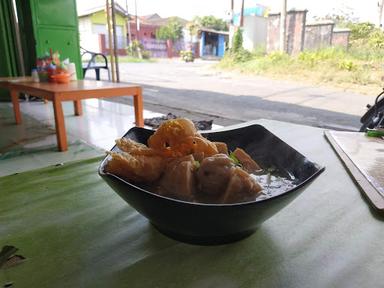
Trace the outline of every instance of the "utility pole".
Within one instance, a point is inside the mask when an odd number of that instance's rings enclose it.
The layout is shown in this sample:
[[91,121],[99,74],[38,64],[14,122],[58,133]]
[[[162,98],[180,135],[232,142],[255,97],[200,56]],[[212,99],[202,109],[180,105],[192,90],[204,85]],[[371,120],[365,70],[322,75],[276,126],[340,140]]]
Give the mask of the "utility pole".
[[115,82],[115,72],[116,72],[115,68],[114,53],[113,49],[112,32],[113,27],[112,26],[111,12],[110,1],[108,0],[106,0],[106,4],[107,24],[108,38],[109,50],[110,60],[111,66],[112,82]]
[[127,22],[128,38],[129,45],[130,47],[132,46],[132,42],[131,31],[130,22],[128,10],[128,0],[126,0],[126,6],[127,18]]
[[281,6],[280,21],[280,39],[279,37],[280,42],[279,44],[280,52],[286,52],[286,24],[287,6],[287,0],[282,0]]
[[138,25],[139,25],[138,21],[137,8],[137,0],[135,0],[135,13],[136,29],[136,40],[139,41],[139,29]]
[[[135,10],[136,26],[136,39],[138,43],[139,44],[140,44],[140,39],[139,34],[140,26],[139,28],[140,23],[138,19],[137,8],[137,0],[135,0]],[[137,48],[137,53],[139,58],[141,59],[143,58],[142,55],[140,47],[140,46],[141,45],[137,45],[136,50]]]
[[119,73],[118,53],[118,43],[117,38],[116,29],[115,4],[114,0],[111,0],[112,10],[111,8],[112,14],[112,18],[113,36],[113,48],[115,59],[116,80],[116,82],[120,82]]
[[383,10],[384,2],[383,0],[379,0],[377,4],[378,6],[378,26],[383,30],[382,20]]
[[244,23],[244,0],[242,0],[241,10],[240,21],[240,27],[243,27]]
[[232,26],[234,24],[233,20],[234,10],[234,0],[231,0],[231,21],[230,22]]

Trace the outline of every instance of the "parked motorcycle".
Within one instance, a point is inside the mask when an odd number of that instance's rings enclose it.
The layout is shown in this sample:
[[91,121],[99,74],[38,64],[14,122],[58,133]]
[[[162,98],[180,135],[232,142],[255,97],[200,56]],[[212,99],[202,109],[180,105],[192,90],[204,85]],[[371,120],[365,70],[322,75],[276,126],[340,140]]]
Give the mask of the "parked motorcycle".
[[384,88],[383,91],[377,95],[374,105],[367,104],[368,111],[361,117],[360,121],[362,125],[359,132],[366,132],[370,136],[384,136]]

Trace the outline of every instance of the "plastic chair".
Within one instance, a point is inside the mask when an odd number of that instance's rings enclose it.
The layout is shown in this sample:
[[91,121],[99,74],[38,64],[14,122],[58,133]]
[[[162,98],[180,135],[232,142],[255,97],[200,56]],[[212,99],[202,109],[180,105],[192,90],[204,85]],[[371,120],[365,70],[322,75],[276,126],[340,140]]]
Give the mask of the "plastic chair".
[[[108,65],[108,60],[106,56],[104,54],[87,50],[81,47],[80,46],[81,52],[81,57],[83,65],[82,64],[83,74],[84,78],[85,76],[87,71],[90,70],[95,70],[96,78],[96,80],[100,81],[100,69],[106,69],[108,72],[108,78],[110,82],[110,73]],[[104,62],[97,62],[97,57],[101,58]],[[88,59],[88,55],[90,56],[89,60],[85,60],[88,62],[83,61],[84,57]]]

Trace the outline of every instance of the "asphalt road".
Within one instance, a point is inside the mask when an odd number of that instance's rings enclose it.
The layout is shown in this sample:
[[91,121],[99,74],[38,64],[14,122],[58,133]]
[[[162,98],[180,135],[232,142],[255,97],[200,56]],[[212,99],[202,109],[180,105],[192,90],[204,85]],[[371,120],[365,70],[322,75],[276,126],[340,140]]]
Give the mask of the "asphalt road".
[[[164,60],[154,63],[120,63],[120,81],[139,84],[144,87],[144,102],[145,108],[156,112],[166,113],[171,112],[178,115],[197,119],[202,118],[207,119],[212,118],[216,124],[228,124],[263,118],[283,121],[331,129],[356,130],[360,127],[359,119],[364,113],[366,104],[374,101],[375,95],[370,96],[362,95],[335,89],[311,86],[303,83],[276,80],[258,76],[250,76],[233,73],[221,72],[211,67],[216,63],[199,60],[192,63],[185,63],[176,59],[172,60]],[[132,99],[128,98],[116,98],[112,100],[130,104]],[[102,79],[107,79],[107,75],[102,73]],[[94,75],[88,75],[91,79]]]

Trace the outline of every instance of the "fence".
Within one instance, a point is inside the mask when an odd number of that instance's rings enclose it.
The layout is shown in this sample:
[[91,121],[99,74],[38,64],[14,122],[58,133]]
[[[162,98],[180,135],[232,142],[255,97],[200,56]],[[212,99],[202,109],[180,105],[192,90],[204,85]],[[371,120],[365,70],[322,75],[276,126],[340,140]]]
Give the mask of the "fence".
[[185,43],[183,39],[176,41],[172,43],[170,41],[154,39],[144,39],[140,41],[143,45],[145,50],[149,51],[151,55],[151,57],[159,58],[174,57],[179,57],[180,52],[181,50],[185,50]]
[[[346,49],[348,48],[350,29],[334,29],[334,22],[320,22],[312,24],[306,24],[306,18],[307,10],[292,10],[287,12],[286,27],[287,38],[285,45],[285,51],[290,54],[296,54],[304,50],[315,50],[321,48],[333,46],[342,47]],[[280,13],[269,14],[268,21],[267,52],[279,50],[280,26]]]
[[304,50],[315,50],[331,46],[332,44],[332,36],[335,23],[329,20],[328,22],[319,23],[311,24],[306,24],[305,29],[305,33]]
[[[186,45],[183,39],[176,41],[172,44],[170,41],[154,39],[143,39],[139,41],[141,42],[145,50],[150,52],[150,56],[156,58],[179,57],[181,50],[185,50]],[[118,55],[126,55],[127,53],[126,48],[129,44],[127,40],[123,37],[118,37]],[[108,42],[105,34],[99,34],[100,51],[105,54],[109,54]]]
[[[292,10],[287,12],[286,23],[286,40],[284,49],[287,53],[291,54],[295,54],[303,50],[304,43],[305,29],[306,16],[307,10]],[[268,52],[279,50],[280,36],[280,13],[271,13],[268,17],[267,47]]]
[[168,57],[168,53],[167,44],[166,40],[149,39],[145,39],[140,42],[143,44],[145,50],[149,51],[151,55],[151,57],[159,58]]

